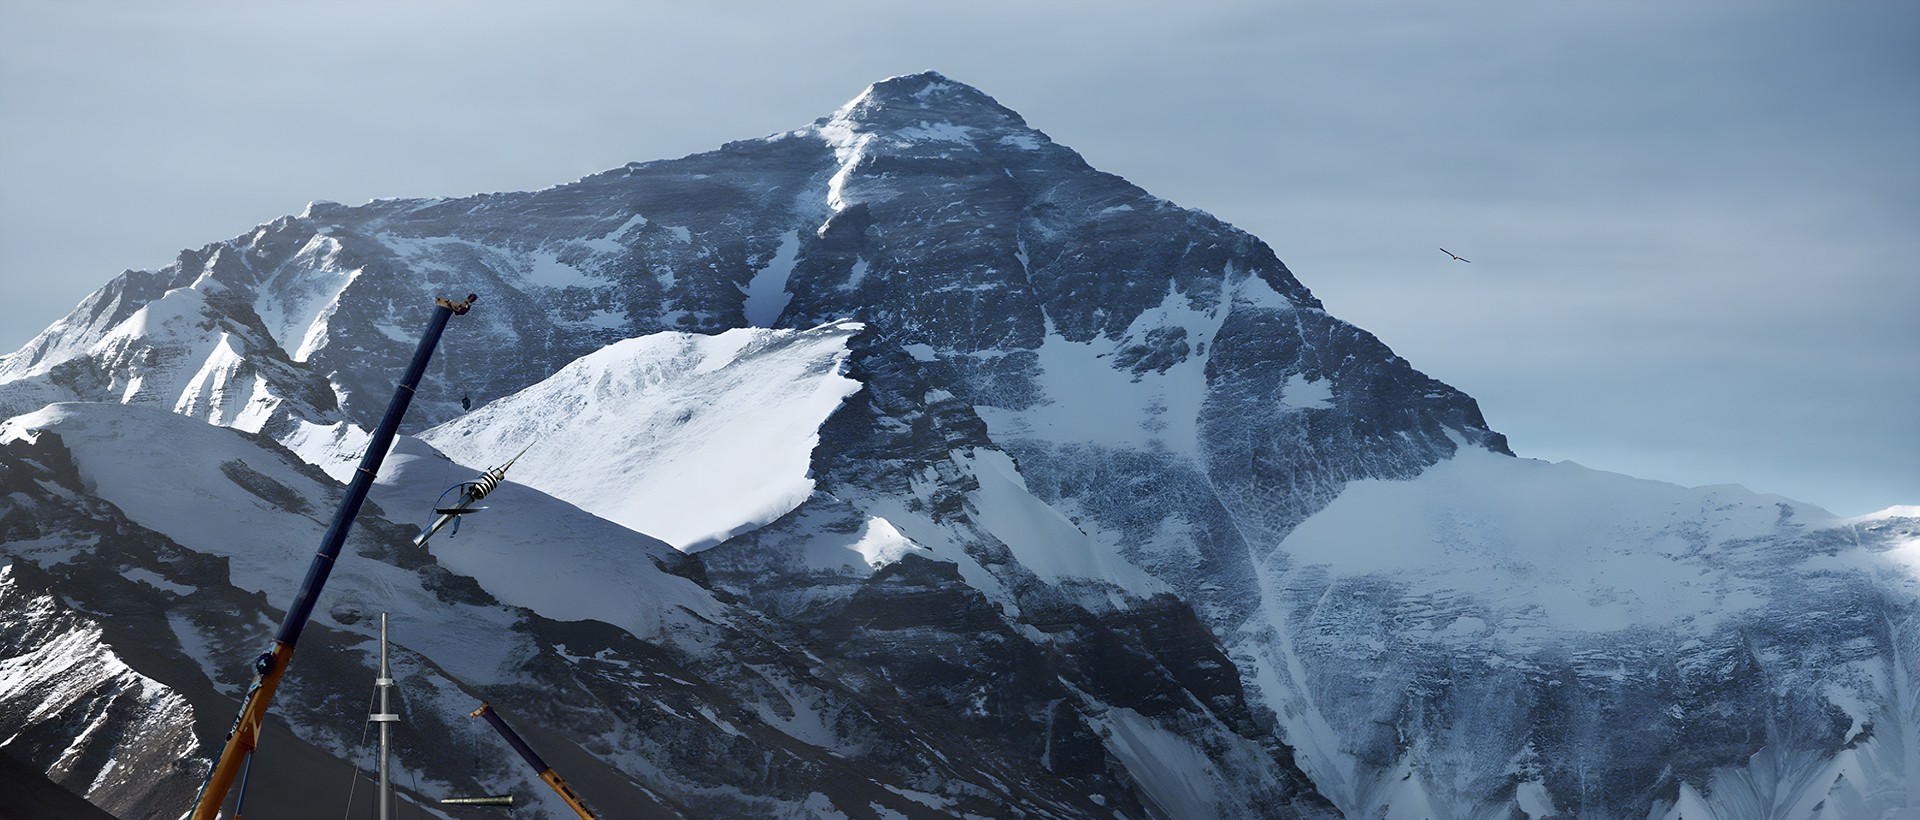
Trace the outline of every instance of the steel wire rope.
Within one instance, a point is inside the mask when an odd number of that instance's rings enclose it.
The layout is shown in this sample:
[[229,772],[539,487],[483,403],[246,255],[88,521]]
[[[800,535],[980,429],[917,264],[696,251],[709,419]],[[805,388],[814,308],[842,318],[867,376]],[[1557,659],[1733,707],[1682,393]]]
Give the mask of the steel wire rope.
[[[356,792],[358,783],[361,778],[361,770],[356,756],[354,764],[354,770],[350,780],[350,786],[346,804],[346,809],[343,813],[343,820],[349,820],[354,796]],[[363,734],[358,746],[359,752],[365,752],[368,732],[371,726],[372,721],[364,721],[363,726]],[[372,714],[377,698],[377,692],[370,694],[369,703],[367,709],[368,714]]]

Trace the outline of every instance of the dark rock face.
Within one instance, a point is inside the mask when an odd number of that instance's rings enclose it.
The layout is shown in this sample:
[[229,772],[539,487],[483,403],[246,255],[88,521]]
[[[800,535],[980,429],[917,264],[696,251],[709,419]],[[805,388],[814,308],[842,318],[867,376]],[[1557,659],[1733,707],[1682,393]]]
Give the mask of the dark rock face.
[[[814,468],[821,481],[812,500],[776,523],[698,554],[717,588],[778,619],[789,643],[811,647],[845,681],[870,699],[899,705],[906,723],[931,727],[943,746],[1003,747],[999,777],[1019,783],[1018,772],[1043,772],[1048,784],[1033,787],[1081,813],[1181,814],[1180,807],[1154,804],[1153,790],[1136,787],[1137,763],[1118,761],[1106,746],[1118,710],[1172,724],[1213,752],[1225,786],[1209,810],[1227,816],[1331,816],[1332,807],[1317,795],[1282,743],[1256,724],[1233,664],[1187,604],[1167,594],[1117,609],[1092,584],[1047,583],[1019,563],[1008,548],[977,522],[980,484],[958,453],[991,448],[986,426],[967,404],[941,394],[916,360],[871,333],[857,338],[848,374],[866,385],[823,428]],[[953,538],[1007,596],[996,600],[952,563],[908,555],[878,568],[808,565],[798,544],[849,544],[862,538],[877,507],[899,497],[908,500],[892,519],[919,518]],[[1045,805],[1028,797],[1013,805]]]

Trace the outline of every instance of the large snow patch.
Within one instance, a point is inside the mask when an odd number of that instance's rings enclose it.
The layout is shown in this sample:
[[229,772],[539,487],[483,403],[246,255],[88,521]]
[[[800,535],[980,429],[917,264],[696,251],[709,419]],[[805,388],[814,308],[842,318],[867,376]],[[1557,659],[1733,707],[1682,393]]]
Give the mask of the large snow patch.
[[475,470],[503,461],[523,448],[529,448],[512,470],[511,479],[562,498],[588,511],[691,552],[771,522],[798,506],[814,489],[809,465],[821,425],[860,385],[843,374],[849,339],[862,328],[857,322],[838,322],[805,331],[748,328],[710,336],[666,332],[622,341],[577,360],[540,383],[425,433],[420,437]]
[[[1464,446],[1456,456],[1407,481],[1367,480],[1354,482],[1328,507],[1305,521],[1284,540],[1281,548],[1300,564],[1325,566],[1336,577],[1386,573],[1422,589],[1465,591],[1500,614],[1542,616],[1552,628],[1594,632],[1687,622],[1706,629],[1724,616],[1760,605],[1764,600],[1725,551],[1747,540],[1776,538],[1840,523],[1831,514],[1812,506],[1731,486],[1692,488],[1594,470],[1569,462],[1550,463],[1504,456]],[[1481,625],[1457,624],[1465,638],[1478,633]]]

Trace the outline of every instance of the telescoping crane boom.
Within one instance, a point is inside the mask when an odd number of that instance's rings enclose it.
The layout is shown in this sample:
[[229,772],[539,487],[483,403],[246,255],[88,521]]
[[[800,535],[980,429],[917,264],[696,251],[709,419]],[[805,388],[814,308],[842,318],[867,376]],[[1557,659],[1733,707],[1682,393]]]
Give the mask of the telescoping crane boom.
[[540,778],[556,791],[567,805],[575,811],[582,820],[599,820],[596,816],[581,800],[555,771],[539,757],[499,715],[489,704],[483,702],[480,707],[471,713],[470,717],[484,718],[537,773]]
[[[358,512],[369,491],[440,338],[452,316],[466,314],[478,296],[471,294],[462,302],[436,298],[436,308],[387,409],[376,429],[303,581],[270,647],[253,661],[255,676],[245,694],[240,712],[197,797],[191,820],[215,820],[237,777],[242,780],[242,801],[245,793],[243,765],[249,765],[274,694],[289,665],[298,640],[337,559]],[[240,807],[237,803],[233,817],[240,820]]]

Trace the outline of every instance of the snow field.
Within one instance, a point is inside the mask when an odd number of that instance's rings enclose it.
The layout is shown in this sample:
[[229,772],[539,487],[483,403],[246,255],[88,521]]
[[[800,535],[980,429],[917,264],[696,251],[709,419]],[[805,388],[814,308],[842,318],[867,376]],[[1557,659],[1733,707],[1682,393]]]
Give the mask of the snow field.
[[1831,515],[1811,506],[1733,488],[1689,488],[1593,470],[1568,462],[1550,464],[1462,446],[1457,455],[1409,481],[1360,480],[1286,537],[1280,549],[1300,565],[1322,566],[1336,576],[1387,575],[1418,591],[1461,591],[1499,616],[1525,615],[1556,631],[1609,632],[1636,626],[1685,624],[1709,632],[1725,618],[1765,603],[1758,587],[1727,564],[1721,552],[1742,540],[1792,534],[1837,524]]
[[861,327],[844,321],[807,331],[741,329],[712,336],[666,333],[622,341],[575,361],[539,384],[422,434],[421,438],[479,470],[532,445],[514,468],[514,480],[543,490],[595,514],[692,552],[765,524],[792,510],[811,494],[810,461],[821,424],[860,385],[842,374],[849,340]]

